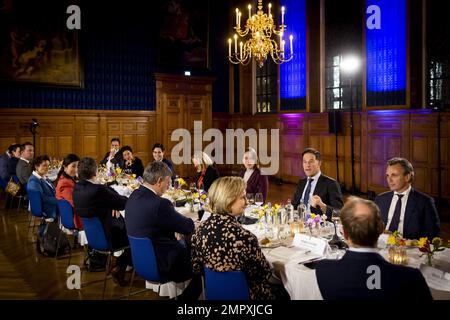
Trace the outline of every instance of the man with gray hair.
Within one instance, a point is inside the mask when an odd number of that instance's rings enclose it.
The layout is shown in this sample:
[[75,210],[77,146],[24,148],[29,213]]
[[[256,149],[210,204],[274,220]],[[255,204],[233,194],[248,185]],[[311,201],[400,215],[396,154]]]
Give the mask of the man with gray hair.
[[427,237],[431,240],[434,237],[438,236],[440,229],[440,225],[439,216],[435,206],[433,198],[412,188],[412,184],[414,177],[414,170],[412,164],[405,158],[396,157],[387,161],[386,176],[388,185],[391,191],[383,193],[377,196],[375,200],[381,211],[382,218],[387,230],[391,232],[397,231],[403,235],[406,239],[418,239],[421,237]]
[[[146,237],[152,240],[157,260],[158,269],[160,274],[163,279],[177,282],[182,282],[192,278],[192,268],[190,252],[184,240],[182,235],[187,235],[192,233],[195,227],[192,219],[185,217],[176,211],[171,202],[167,199],[161,197],[168,188],[170,184],[172,173],[166,164],[162,162],[156,161],[147,165],[143,174],[143,184],[136,190],[132,193],[127,202],[125,210],[126,212],[125,220],[127,232],[129,236],[138,237]],[[189,292],[187,287],[185,291]]]

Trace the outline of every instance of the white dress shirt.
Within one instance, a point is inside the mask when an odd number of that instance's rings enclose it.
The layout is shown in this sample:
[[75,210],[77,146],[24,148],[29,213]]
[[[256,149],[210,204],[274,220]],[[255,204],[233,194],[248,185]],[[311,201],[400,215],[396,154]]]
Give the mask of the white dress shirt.
[[397,202],[399,198],[397,195],[399,194],[403,195],[402,200],[401,198],[402,203],[401,208],[400,219],[398,228],[398,232],[402,234],[403,234],[404,223],[404,219],[406,207],[409,195],[411,190],[411,186],[408,186],[410,187],[403,192],[402,193],[394,192],[394,195],[392,199],[388,214],[388,217],[386,226],[386,230],[389,230],[390,224],[392,220]]
[[39,179],[40,180],[42,180],[49,185],[51,189],[55,190],[55,186],[50,182],[46,176],[42,176],[40,175],[35,171],[33,171],[32,174],[33,175]]
[[[312,195],[314,194],[315,188],[317,184],[319,178],[321,174],[321,173],[320,169],[319,171],[316,175],[312,176],[313,177],[307,177],[308,180],[311,178],[314,180],[311,182],[311,186],[310,195],[309,193],[308,199],[311,199]],[[304,199],[304,196],[307,188],[308,182],[308,181],[307,181],[304,188],[301,199]],[[308,205],[306,209],[310,209],[310,200],[308,200]]]
[[244,179],[245,183],[247,183],[252,174],[253,174],[254,170],[255,169],[246,169],[246,171],[245,171],[243,179]]

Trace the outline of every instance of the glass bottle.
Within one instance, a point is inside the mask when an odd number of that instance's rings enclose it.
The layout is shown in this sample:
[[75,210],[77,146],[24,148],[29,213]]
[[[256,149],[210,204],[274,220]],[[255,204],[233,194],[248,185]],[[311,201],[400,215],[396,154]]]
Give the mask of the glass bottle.
[[180,188],[179,183],[179,177],[177,174],[174,179],[174,189],[178,190]]
[[288,221],[293,221],[294,219],[294,208],[291,202],[291,199],[288,199],[285,207],[287,218],[288,216]]
[[301,221],[305,221],[306,215],[306,207],[304,203],[303,198],[300,202],[299,207],[298,205],[298,210],[299,220]]

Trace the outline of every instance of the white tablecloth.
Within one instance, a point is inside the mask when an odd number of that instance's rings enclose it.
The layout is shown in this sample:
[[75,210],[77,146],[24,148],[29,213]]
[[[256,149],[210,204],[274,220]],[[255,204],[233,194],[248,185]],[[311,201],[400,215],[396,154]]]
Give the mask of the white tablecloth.
[[[273,269],[275,274],[280,276],[285,288],[293,300],[323,300],[317,283],[316,274],[314,269],[310,269],[293,261],[280,261],[280,259],[271,255],[272,248],[262,248],[264,255]],[[416,268],[420,268],[421,264],[426,263],[426,257],[416,248],[412,248],[407,251],[408,255],[408,266]],[[450,249],[445,249],[444,251],[435,253],[436,265],[444,271],[450,272]],[[424,274],[425,279],[430,288],[430,290],[434,299],[443,299],[450,300],[450,291],[437,290],[431,279]],[[253,233],[260,239],[264,237],[264,230],[262,230],[256,225],[246,225],[245,228]],[[381,249],[380,254],[388,261],[388,253],[387,249]]]

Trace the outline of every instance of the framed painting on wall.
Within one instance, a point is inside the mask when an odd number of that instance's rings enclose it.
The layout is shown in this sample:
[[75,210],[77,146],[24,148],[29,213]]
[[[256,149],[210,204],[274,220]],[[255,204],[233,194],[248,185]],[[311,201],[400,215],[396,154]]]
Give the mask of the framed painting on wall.
[[209,5],[209,0],[158,0],[157,3],[160,14],[157,23],[158,32],[157,39],[157,59],[158,65],[180,68],[209,69]]
[[67,0],[53,1],[49,0],[33,1],[22,1],[0,0],[0,80],[18,83],[33,83],[50,86],[83,87],[83,76],[80,56],[79,37],[80,30],[75,29],[70,30],[65,23],[71,14],[66,13],[68,6],[79,3],[75,0]]

